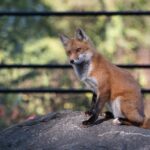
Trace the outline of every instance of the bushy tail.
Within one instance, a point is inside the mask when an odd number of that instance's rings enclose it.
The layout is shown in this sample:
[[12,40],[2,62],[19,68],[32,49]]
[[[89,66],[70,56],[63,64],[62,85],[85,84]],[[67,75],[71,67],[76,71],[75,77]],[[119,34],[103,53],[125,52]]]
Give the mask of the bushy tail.
[[150,118],[145,118],[142,126],[141,127],[146,129],[150,129]]

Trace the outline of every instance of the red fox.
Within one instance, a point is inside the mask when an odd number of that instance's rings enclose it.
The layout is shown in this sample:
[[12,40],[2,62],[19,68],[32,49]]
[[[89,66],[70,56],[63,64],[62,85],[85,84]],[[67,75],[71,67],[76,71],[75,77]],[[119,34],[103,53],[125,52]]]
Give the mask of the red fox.
[[[106,103],[110,106],[110,110],[113,115],[113,124],[118,125],[134,125],[139,126],[145,128],[150,128],[150,119],[145,117],[144,112],[144,104],[141,93],[141,90],[138,84],[130,74],[129,72],[124,69],[118,67],[111,63],[106,59],[101,54],[97,52],[92,43],[90,39],[82,29],[77,29],[75,33],[75,38],[70,38],[65,35],[61,35],[60,38],[63,44],[71,64],[78,78],[88,86],[93,92],[93,96],[90,110],[85,113],[91,117],[87,120],[83,121],[83,125],[90,125],[95,123],[104,106]],[[110,116],[111,113],[107,112],[106,117]]]

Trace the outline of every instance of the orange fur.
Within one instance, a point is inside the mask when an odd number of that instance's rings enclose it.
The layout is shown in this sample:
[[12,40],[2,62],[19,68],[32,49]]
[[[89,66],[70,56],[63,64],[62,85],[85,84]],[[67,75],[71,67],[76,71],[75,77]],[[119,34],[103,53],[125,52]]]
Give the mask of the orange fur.
[[[122,115],[129,121],[129,124],[135,124],[144,128],[150,128],[150,121],[144,115],[144,106],[140,87],[128,71],[124,69],[120,68],[116,66],[111,63],[100,54],[96,52],[96,50],[93,46],[91,42],[84,32],[82,30],[78,30],[76,34],[78,35],[74,38],[69,38],[63,39],[64,37],[61,39],[63,43],[66,50],[66,52],[70,60],[76,60],[80,59],[78,58],[80,54],[92,54],[92,55],[89,61],[90,66],[89,64],[88,68],[90,68],[86,76],[89,80],[91,79],[92,84],[94,78],[94,85],[96,85],[97,102],[96,102],[94,110],[95,110],[97,114],[101,113],[103,107],[105,103],[111,103],[111,104],[117,99],[120,101],[116,101],[116,106],[119,107],[118,111],[118,113],[120,109]],[[89,121],[95,121],[96,116]]]

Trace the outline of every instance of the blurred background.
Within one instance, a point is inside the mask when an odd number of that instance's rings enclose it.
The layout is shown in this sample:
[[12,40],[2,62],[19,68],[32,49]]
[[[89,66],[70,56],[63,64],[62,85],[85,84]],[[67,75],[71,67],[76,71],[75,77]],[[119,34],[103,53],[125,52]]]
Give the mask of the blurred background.
[[[118,16],[108,17],[104,16],[94,17],[42,17],[38,16],[26,17],[4,16],[0,18],[0,63],[4,64],[63,64],[68,63],[67,60],[64,49],[59,39],[59,34],[64,33],[73,36],[76,28],[82,27],[91,38],[98,50],[100,52],[111,61],[116,64],[150,64],[150,16]],[[86,110],[90,104],[91,98],[91,94],[35,94],[0,94],[0,130],[10,125],[36,116],[45,114],[49,112],[67,109],[76,110]],[[150,5],[150,1],[144,0],[127,0],[123,1],[117,0],[67,0],[21,0],[17,1],[13,0],[0,0],[0,11],[115,11],[138,10],[148,10]],[[53,88],[72,88],[81,89],[84,87],[77,79],[72,69],[63,70],[59,69],[54,70],[48,69],[0,69],[0,88],[32,88],[36,87]],[[130,71],[139,83],[142,88],[150,88],[150,69],[135,69]],[[150,94],[145,94],[145,99],[150,99]]]

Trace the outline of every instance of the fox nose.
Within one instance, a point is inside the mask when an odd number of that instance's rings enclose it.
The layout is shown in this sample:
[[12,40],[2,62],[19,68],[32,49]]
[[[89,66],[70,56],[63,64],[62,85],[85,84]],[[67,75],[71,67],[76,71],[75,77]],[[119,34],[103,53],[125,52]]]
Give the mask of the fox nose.
[[74,62],[74,60],[70,60],[70,63],[73,64]]

